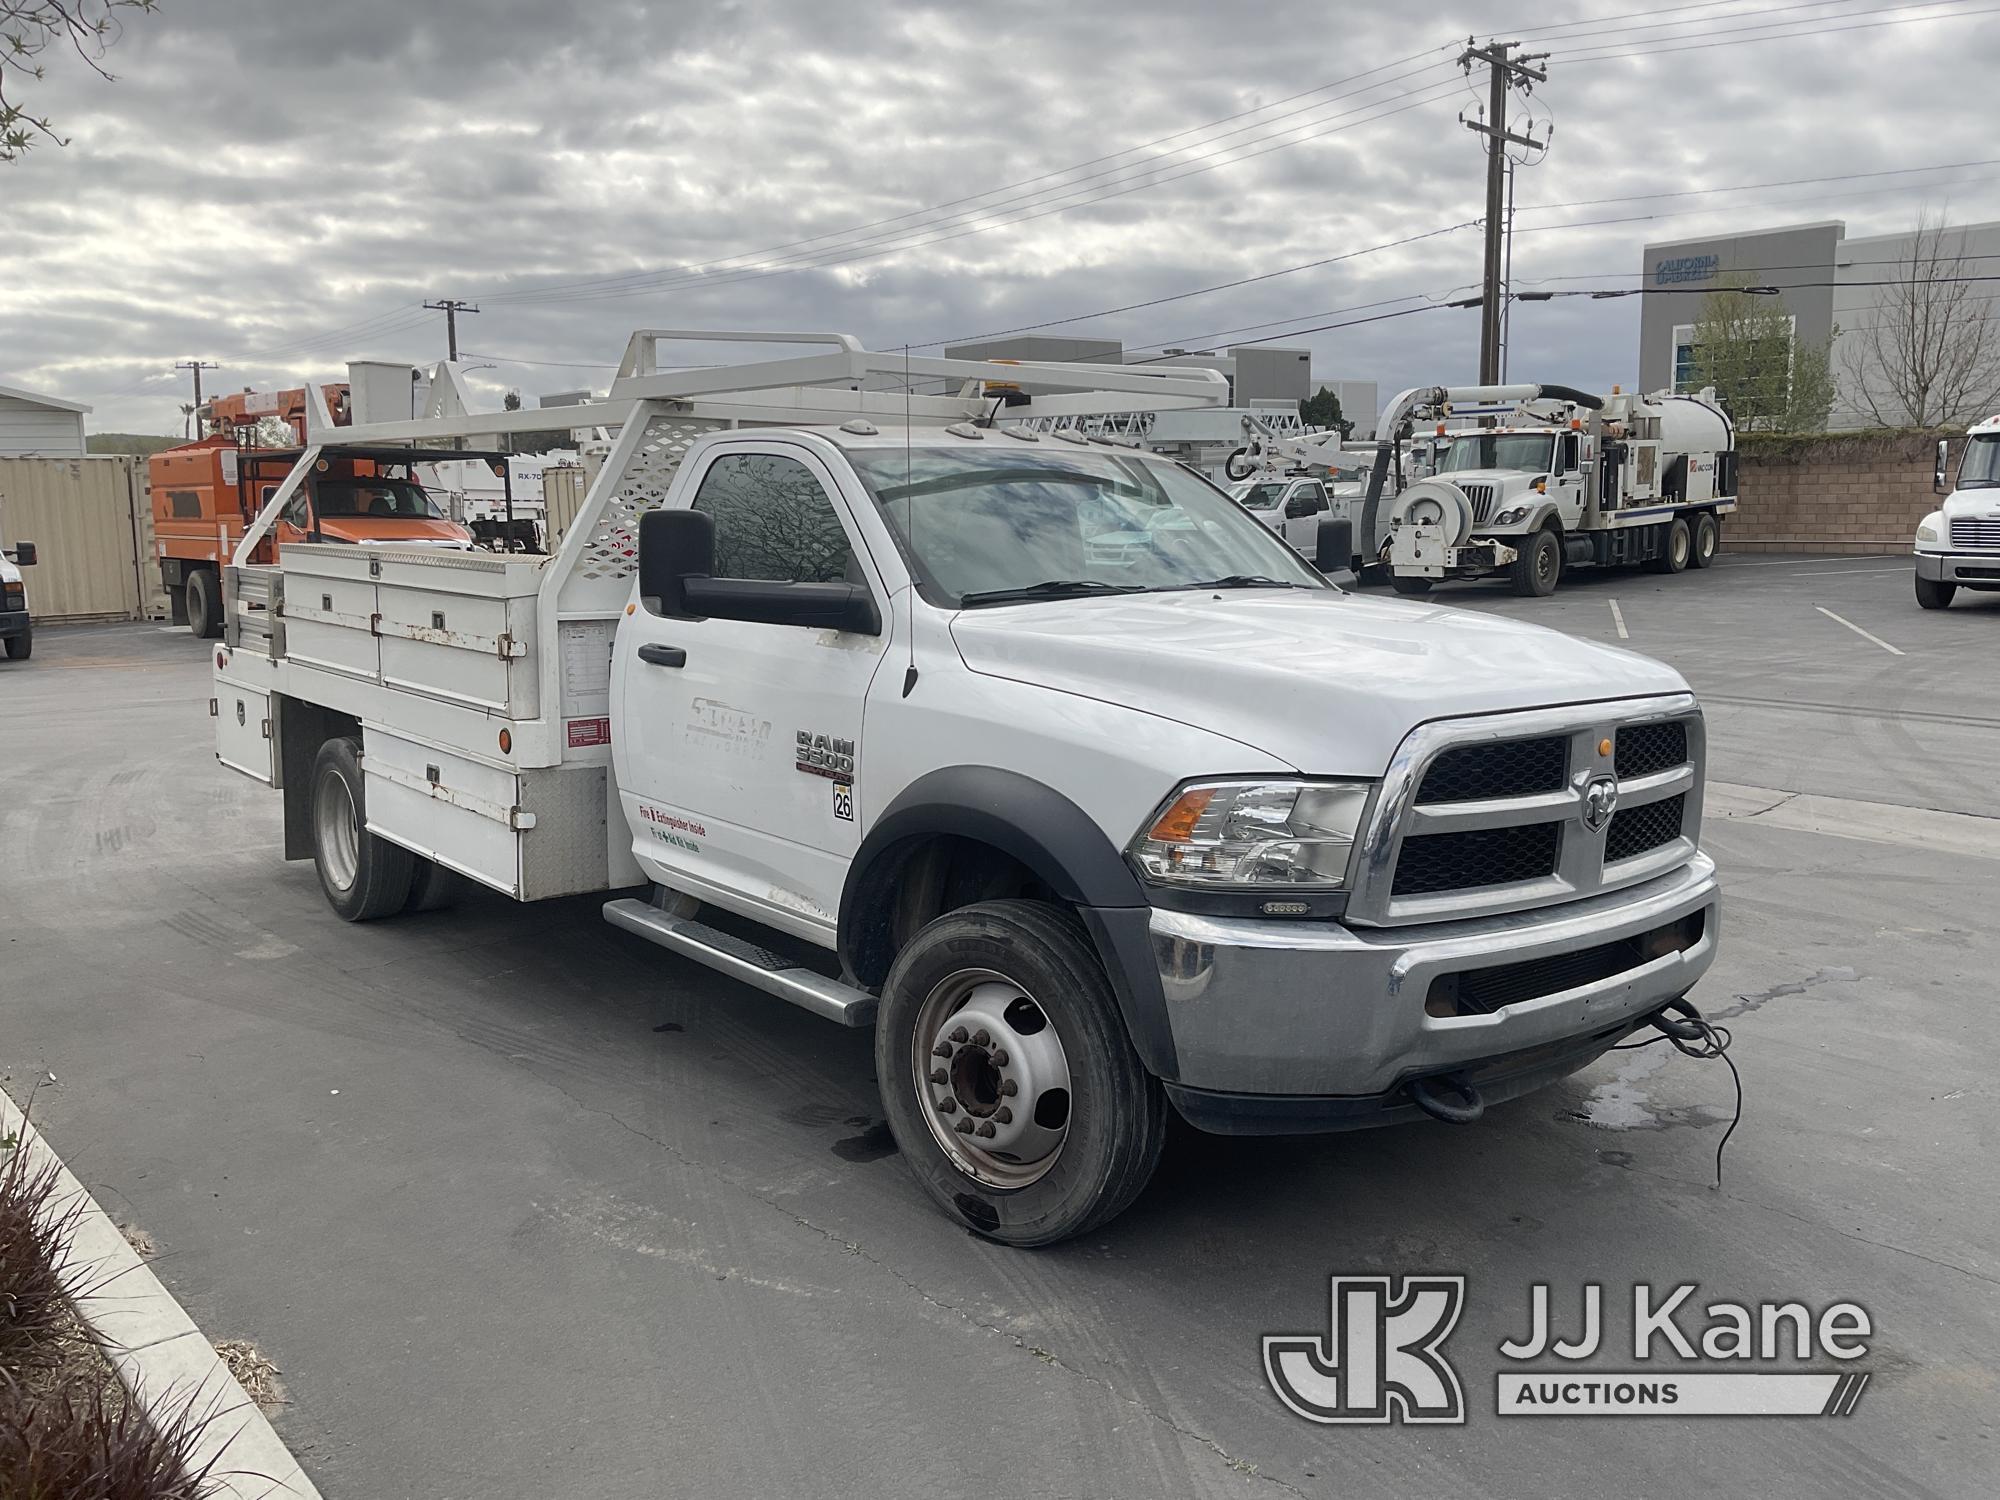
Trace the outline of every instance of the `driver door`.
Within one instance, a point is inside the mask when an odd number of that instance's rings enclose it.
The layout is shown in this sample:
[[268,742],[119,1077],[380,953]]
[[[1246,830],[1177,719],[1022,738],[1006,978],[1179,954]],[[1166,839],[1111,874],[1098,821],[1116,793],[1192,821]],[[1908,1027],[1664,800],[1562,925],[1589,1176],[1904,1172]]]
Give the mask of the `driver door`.
[[667,618],[642,605],[621,622],[614,691],[623,721],[616,741],[618,782],[637,860],[650,876],[699,896],[711,891],[785,929],[830,940],[847,868],[859,844],[863,704],[890,644],[888,595],[831,473],[810,451],[774,442],[713,454],[699,481],[691,507],[712,516],[715,532],[714,577],[778,582],[862,584],[873,593],[883,623],[879,636],[757,620]]
[[1329,509],[1323,486],[1318,481],[1300,481],[1290,486],[1284,505],[1282,533],[1289,544],[1308,558],[1312,556],[1316,547],[1319,522]]

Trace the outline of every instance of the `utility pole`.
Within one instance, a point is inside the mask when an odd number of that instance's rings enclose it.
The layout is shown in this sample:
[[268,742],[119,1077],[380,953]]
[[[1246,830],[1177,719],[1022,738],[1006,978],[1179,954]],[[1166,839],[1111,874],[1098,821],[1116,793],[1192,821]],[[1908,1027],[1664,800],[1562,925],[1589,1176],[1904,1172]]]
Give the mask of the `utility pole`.
[[1548,59],[1549,53],[1511,55],[1520,43],[1495,41],[1480,49],[1469,41],[1458,62],[1468,75],[1475,64],[1484,63],[1489,69],[1489,100],[1486,121],[1460,120],[1468,129],[1487,137],[1488,160],[1479,382],[1494,385],[1500,380],[1501,319],[1505,293],[1503,245],[1506,210],[1506,145],[1513,144],[1540,150],[1547,141],[1508,131],[1506,117],[1510,91],[1517,86],[1527,93],[1533,82],[1547,82],[1547,72],[1531,65]]
[[193,397],[194,407],[198,409],[203,403],[202,380],[202,371],[220,368],[217,363],[193,360],[175,363],[174,369],[191,371],[193,380]]
[[455,317],[461,312],[477,314],[480,310],[476,305],[461,299],[444,298],[436,301],[424,302],[423,308],[444,311],[447,317],[448,359],[455,363],[459,359]]

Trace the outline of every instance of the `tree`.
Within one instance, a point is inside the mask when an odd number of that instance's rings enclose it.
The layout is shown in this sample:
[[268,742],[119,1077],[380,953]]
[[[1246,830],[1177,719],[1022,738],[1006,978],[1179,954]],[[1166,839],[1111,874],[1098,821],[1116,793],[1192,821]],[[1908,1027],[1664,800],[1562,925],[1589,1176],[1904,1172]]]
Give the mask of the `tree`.
[[1943,218],[1921,213],[1905,250],[1891,265],[1871,268],[1883,294],[1869,321],[1854,331],[1843,351],[1845,391],[1854,408],[1879,426],[1937,427],[1955,425],[1987,411],[2000,399],[2000,324],[1994,321],[1989,296],[1976,278],[1981,257],[1967,255],[1963,231],[1949,232]]
[[1823,430],[1836,393],[1831,368],[1831,351],[1837,328],[1823,340],[1803,345],[1796,340],[1792,318],[1775,298],[1745,292],[1748,278],[1738,275],[1703,297],[1692,331],[1692,359],[1695,387],[1713,386],[1723,406],[1740,429],[1795,432]]
[[519,410],[522,406],[522,398],[519,390],[508,390],[503,399],[503,408],[510,412]]
[[1300,416],[1308,428],[1322,429],[1337,428],[1343,439],[1350,437],[1356,423],[1345,418],[1338,395],[1323,385],[1315,395],[1300,404]]
[[158,0],[0,0],[0,162],[13,162],[41,138],[67,145],[45,116],[30,112],[9,96],[9,89],[23,81],[40,81],[45,75],[45,55],[67,48],[106,81],[116,81],[103,65],[103,58],[122,33],[121,11],[151,12]]

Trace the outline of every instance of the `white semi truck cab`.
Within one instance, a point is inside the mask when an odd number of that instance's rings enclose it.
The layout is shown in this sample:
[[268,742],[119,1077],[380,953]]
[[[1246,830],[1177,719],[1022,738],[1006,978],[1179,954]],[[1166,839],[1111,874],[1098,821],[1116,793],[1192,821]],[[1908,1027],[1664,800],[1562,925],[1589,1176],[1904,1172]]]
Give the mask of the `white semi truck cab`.
[[1923,609],[1947,609],[1958,590],[2000,591],[2000,413],[1970,426],[1960,457],[1956,483],[1949,482],[1951,440],[1938,440],[1933,490],[1945,496],[1942,506],[1919,522],[1914,543],[1915,597]]
[[[1372,552],[1401,593],[1424,594],[1439,580],[1505,575],[1517,594],[1546,596],[1569,565],[1643,565],[1664,574],[1708,566],[1719,544],[1721,517],[1736,509],[1734,429],[1713,394],[1597,395],[1551,384],[1500,387],[1432,388],[1403,393],[1392,403],[1382,431],[1394,435],[1402,424],[1433,423],[1439,457],[1435,475],[1403,487],[1387,510]],[[1455,406],[1513,402],[1513,409],[1487,426],[1452,428]]]
[[[553,559],[289,545],[275,569],[231,568],[231,634],[215,656],[219,759],[283,791],[286,857],[311,860],[338,915],[373,920],[446,900],[466,880],[521,901],[599,890],[617,927],[843,1025],[873,1027],[884,1114],[907,1162],[942,1211],[995,1241],[1039,1246],[1091,1229],[1129,1205],[1154,1170],[1169,1110],[1210,1132],[1323,1132],[1427,1117],[1458,1122],[1575,1071],[1684,998],[1713,961],[1720,930],[1715,867],[1700,849],[1704,720],[1682,677],[1658,662],[1513,621],[1346,594],[1216,488],[1172,461],[1108,443],[990,425],[990,381],[1103,386],[1035,396],[1058,411],[1216,401],[1212,386],[1115,370],[878,357],[835,335],[833,352],[722,371],[652,374],[651,331],[636,335],[613,394],[620,437]],[[414,422],[364,429],[351,441],[436,441],[452,433]],[[933,397],[868,390],[872,376],[954,384]]]

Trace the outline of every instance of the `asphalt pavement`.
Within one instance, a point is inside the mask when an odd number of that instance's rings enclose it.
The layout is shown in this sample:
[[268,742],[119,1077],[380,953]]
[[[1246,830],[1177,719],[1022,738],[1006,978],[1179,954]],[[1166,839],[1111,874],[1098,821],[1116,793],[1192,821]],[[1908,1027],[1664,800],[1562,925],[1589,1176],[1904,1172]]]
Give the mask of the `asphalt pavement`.
[[[1552,600],[1515,600],[1494,585],[1439,589],[1435,607],[1497,610],[1660,656],[1684,670],[1708,703],[1713,782],[1772,793],[1719,796],[1705,836],[1728,886],[1721,958],[1694,998],[1733,1027],[1746,1098],[1718,1191],[1712,1158],[1734,1109],[1729,1072],[1658,1047],[1622,1053],[1480,1122],[1267,1142],[1175,1134],[1159,1177],[1132,1211],[1087,1240],[1032,1254],[987,1245],[931,1210],[885,1139],[867,1035],[842,1031],[609,928],[591,898],[526,909],[480,894],[453,912],[347,927],[328,912],[309,865],[282,862],[278,798],[214,764],[203,644],[149,624],[41,630],[30,663],[0,663],[0,1069],[105,1207],[158,1243],[157,1272],[210,1336],[251,1338],[278,1363],[292,1401],[275,1422],[328,1497],[1203,1496],[1988,1496],[2000,1466],[2000,1209],[1992,986],[2000,801],[2000,596],[1921,614],[1898,559],[1725,557],[1701,575],[1576,574]],[[1535,1282],[1570,1323],[1584,1282],[1625,1310],[1636,1280],[1716,1299],[1861,1303],[1872,1317],[1867,1396],[1848,1418],[1496,1417],[1497,1344],[1522,1333]],[[1261,1336],[1326,1331],[1331,1274],[1464,1274],[1468,1304],[1449,1346],[1470,1410],[1463,1426],[1316,1427],[1283,1408],[1262,1373]],[[1800,792],[1822,811],[1811,828],[1764,820],[1762,804]],[[1937,811],[1945,825],[1868,817],[1878,805]]]

